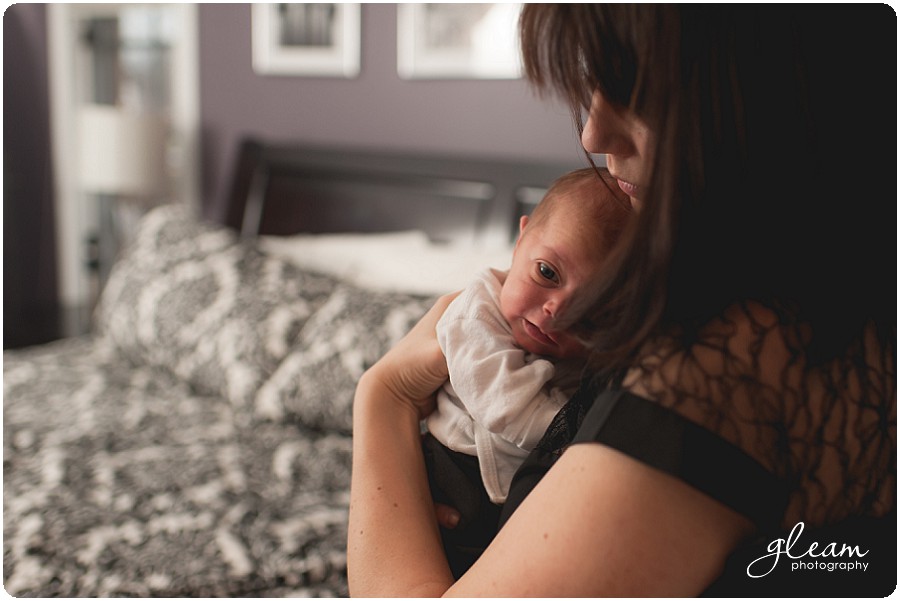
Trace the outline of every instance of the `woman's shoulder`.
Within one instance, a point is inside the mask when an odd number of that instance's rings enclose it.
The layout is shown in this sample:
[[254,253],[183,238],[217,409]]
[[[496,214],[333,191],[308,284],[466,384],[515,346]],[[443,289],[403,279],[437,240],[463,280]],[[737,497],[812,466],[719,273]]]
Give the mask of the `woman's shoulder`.
[[698,329],[697,333],[655,337],[642,348],[635,363],[623,379],[623,387],[635,394],[688,414],[693,420],[708,426],[713,414],[723,418],[725,412],[740,414],[760,411],[759,397],[752,401],[750,395],[782,388],[787,384],[784,375],[799,358],[790,349],[789,339],[796,338],[797,332],[789,334],[779,326],[778,314],[755,302],[731,306],[720,316]]
[[827,522],[856,512],[879,514],[895,501],[891,490],[895,477],[896,431],[896,394],[893,349],[884,348],[870,332],[861,332],[857,340],[828,361],[810,361],[809,350],[817,343],[814,330],[778,310],[749,301],[732,306],[692,336],[660,337],[647,344],[622,382],[625,389],[676,412],[737,446],[794,489],[788,512],[815,522]]

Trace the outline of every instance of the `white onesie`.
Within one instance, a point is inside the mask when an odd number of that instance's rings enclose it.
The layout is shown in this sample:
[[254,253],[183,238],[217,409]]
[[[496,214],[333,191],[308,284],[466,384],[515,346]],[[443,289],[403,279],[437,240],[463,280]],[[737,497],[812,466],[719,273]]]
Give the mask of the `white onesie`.
[[525,458],[539,441],[555,415],[569,399],[569,393],[552,384],[559,379],[556,366],[549,359],[526,351],[516,345],[509,325],[500,313],[499,302],[500,292],[506,273],[488,269],[481,273],[449,306],[437,325],[437,338],[449,366],[449,380],[438,393],[436,410],[426,418],[426,424],[432,435],[451,450],[478,457],[482,479],[492,501],[499,504],[505,501],[513,475]]

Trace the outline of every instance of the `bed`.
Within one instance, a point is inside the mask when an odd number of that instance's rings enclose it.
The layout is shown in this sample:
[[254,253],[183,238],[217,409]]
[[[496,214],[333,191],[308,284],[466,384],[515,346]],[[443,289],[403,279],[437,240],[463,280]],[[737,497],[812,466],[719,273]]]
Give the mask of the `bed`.
[[351,453],[351,401],[357,378],[426,311],[437,294],[461,287],[479,266],[507,268],[518,215],[528,212],[549,184],[572,165],[288,145],[246,139],[237,153],[227,205],[218,220],[202,219],[180,204],[150,210],[116,263],[95,309],[91,334],[4,353],[3,479],[5,591],[15,596],[347,596],[346,529]]

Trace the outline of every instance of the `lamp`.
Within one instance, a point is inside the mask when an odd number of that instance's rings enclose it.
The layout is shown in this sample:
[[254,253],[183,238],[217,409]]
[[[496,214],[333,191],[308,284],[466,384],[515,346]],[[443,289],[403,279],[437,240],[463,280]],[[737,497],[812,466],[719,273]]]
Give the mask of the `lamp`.
[[147,200],[164,192],[167,187],[167,174],[165,152],[168,130],[165,119],[160,115],[130,112],[112,105],[86,105],[81,108],[79,125],[80,179],[82,189],[93,193]]
[[96,195],[99,212],[99,233],[90,241],[92,247],[89,251],[89,268],[97,272],[97,292],[104,285],[113,262],[121,246],[130,236],[137,221],[146,209],[168,191],[169,185],[166,161],[166,146],[169,132],[166,120],[162,115],[132,112],[113,105],[88,104],[81,107],[79,114],[78,133],[79,168],[78,172],[80,187],[85,192]]

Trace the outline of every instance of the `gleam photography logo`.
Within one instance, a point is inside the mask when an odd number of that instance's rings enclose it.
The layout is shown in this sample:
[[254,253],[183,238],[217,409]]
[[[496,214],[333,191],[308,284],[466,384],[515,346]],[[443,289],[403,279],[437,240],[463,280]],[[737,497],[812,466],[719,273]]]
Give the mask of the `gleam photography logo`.
[[832,571],[838,570],[843,571],[868,570],[869,562],[863,560],[870,551],[860,549],[859,545],[851,546],[845,543],[831,542],[821,547],[819,542],[813,541],[806,546],[799,541],[804,529],[804,522],[799,522],[793,528],[786,539],[780,538],[774,540],[767,547],[768,554],[761,556],[748,564],[746,571],[749,578],[762,578],[772,573],[783,556],[791,562],[791,571],[821,570]]

